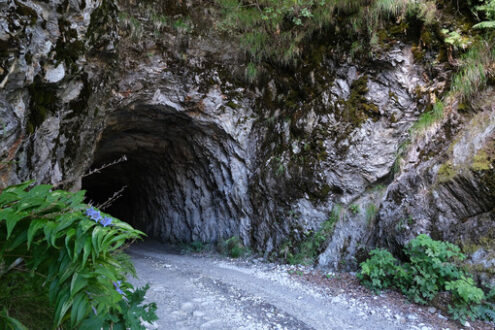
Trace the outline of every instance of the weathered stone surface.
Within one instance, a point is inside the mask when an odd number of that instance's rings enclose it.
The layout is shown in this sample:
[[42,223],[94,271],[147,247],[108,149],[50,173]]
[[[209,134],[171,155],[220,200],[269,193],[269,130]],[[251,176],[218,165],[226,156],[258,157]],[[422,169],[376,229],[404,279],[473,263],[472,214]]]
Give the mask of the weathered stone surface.
[[[343,209],[318,261],[322,268],[354,268],[368,248],[379,245],[398,249],[418,233],[428,233],[437,238],[459,243],[471,257],[472,268],[483,266],[480,272],[488,282],[494,254],[494,142],[493,91],[487,90],[470,114],[460,114],[453,109],[442,123],[435,125],[421,137],[413,137],[410,147],[401,148],[410,137],[409,129],[426,106],[428,93],[445,85],[449,73],[438,66],[438,80],[423,81],[424,69],[414,62],[410,45],[398,41],[379,57],[363,63],[335,56],[329,44],[308,47],[301,63],[289,68],[266,65],[259,79],[249,84],[244,77],[247,61],[235,43],[212,29],[214,14],[195,2],[164,2],[154,8],[174,17],[190,17],[187,27],[156,25],[144,3],[119,1],[119,10],[130,12],[139,23],[127,21],[124,14],[116,23],[117,10],[112,1],[37,1],[0,2],[0,13],[8,22],[0,21],[0,46],[7,47],[0,54],[0,130],[0,186],[31,179],[74,189],[84,187],[95,203],[102,203],[123,187],[122,196],[107,210],[158,238],[174,242],[199,240],[206,242],[237,235],[247,244],[268,256],[288,240],[300,242],[308,231],[318,229],[336,208]],[[117,160],[125,154],[127,160],[101,170],[99,174],[84,176],[86,171]],[[400,159],[399,149],[406,150]]]
[[495,166],[494,152],[495,148],[495,118],[493,105],[494,91],[490,88],[482,94],[478,101],[472,104],[474,112],[470,119],[459,126],[453,136],[449,137],[452,121],[456,116],[455,112],[442,123],[434,127],[423,137],[415,140],[404,159],[401,173],[388,188],[380,210],[375,238],[380,245],[386,245],[395,250],[420,233],[426,233],[437,239],[450,241],[460,245],[467,254],[474,253],[470,261],[479,266],[475,270],[479,273],[489,273],[493,277],[493,268],[484,266],[490,264],[495,252],[494,212],[495,198],[494,190]]

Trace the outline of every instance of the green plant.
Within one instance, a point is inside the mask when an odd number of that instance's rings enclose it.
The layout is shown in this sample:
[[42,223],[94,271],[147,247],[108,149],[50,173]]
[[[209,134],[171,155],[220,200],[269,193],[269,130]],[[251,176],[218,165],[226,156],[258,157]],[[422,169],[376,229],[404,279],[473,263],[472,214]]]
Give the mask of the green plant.
[[360,208],[358,204],[353,204],[349,206],[350,211],[355,215],[359,214],[360,212]]
[[495,320],[495,289],[486,296],[480,288],[476,287],[472,278],[457,264],[465,258],[457,246],[447,242],[435,241],[426,235],[422,234],[409,242],[404,248],[404,253],[407,258],[407,262],[401,263],[386,250],[378,249],[370,252],[371,257],[361,264],[361,270],[357,276],[364,285],[376,291],[388,288],[395,288],[401,291],[412,300],[418,303],[424,304],[435,298],[440,291],[447,291],[451,293],[451,303],[449,307],[449,312],[453,318],[464,323],[468,319]]
[[226,240],[219,240],[217,243],[217,249],[219,253],[225,254],[232,258],[237,258],[247,256],[251,251],[246,247],[244,245],[241,240],[238,236],[234,236]]
[[193,25],[189,19],[190,18],[181,18],[181,17],[177,19],[172,23],[173,28],[180,32],[186,33],[190,33],[193,29]]
[[460,278],[463,273],[455,263],[462,260],[466,257],[460,252],[460,248],[448,242],[436,241],[423,234],[418,236],[407,244],[404,251],[410,261],[405,266],[411,281],[408,285],[409,287],[403,292],[407,295],[414,301],[418,303],[425,303],[433,299],[440,290],[444,289],[446,283]]
[[365,211],[366,215],[366,220],[369,226],[372,222],[373,222],[378,212],[378,210],[377,206],[373,203],[369,203],[367,206]]
[[473,26],[473,28],[478,29],[494,29],[495,27],[495,0],[482,0],[482,5],[476,6],[475,9],[478,13],[482,13],[485,16],[486,20],[479,23]]
[[370,258],[361,264],[361,270],[357,275],[358,279],[367,287],[375,291],[378,291],[392,287],[394,284],[394,278],[400,266],[398,261],[389,251],[382,249],[375,249],[370,252]]
[[254,82],[258,75],[258,70],[255,63],[249,62],[246,68],[245,75],[249,82]]
[[283,246],[283,258],[290,264],[302,264],[309,265],[313,264],[318,256],[322,251],[325,242],[331,235],[334,229],[336,223],[340,218],[342,211],[342,207],[336,203],[328,219],[324,221],[320,229],[316,231],[308,231],[305,235],[305,239],[294,246],[288,243]]
[[200,241],[193,241],[193,242],[181,244],[181,252],[185,253],[196,252],[196,253],[204,251],[207,247],[205,244]]
[[464,324],[468,318],[473,319],[479,318],[478,312],[480,304],[485,297],[483,290],[475,286],[473,279],[462,275],[461,278],[456,280],[445,283],[445,289],[452,293],[453,305],[449,305],[449,311],[452,315],[454,319],[459,320]]
[[489,40],[477,40],[467,52],[460,57],[460,68],[457,73],[453,76],[450,93],[453,97],[465,100],[473,96],[479,90],[486,86],[491,71],[495,60],[495,52],[493,46],[493,41]]
[[[145,320],[147,322],[151,322],[157,320],[156,311],[157,308],[155,303],[148,304],[144,304],[145,294],[149,288],[149,284],[143,287],[133,290],[134,291],[128,289],[123,291],[127,299],[119,301],[120,313],[110,314],[109,319],[113,325],[113,329],[146,329],[142,324],[141,320]],[[87,327],[88,330],[95,329],[93,328]]]
[[2,313],[0,317],[0,323],[12,322],[10,318],[18,318],[30,322],[30,314],[24,307],[13,303],[22,301],[26,296],[40,304],[45,313],[49,314],[52,328],[67,327],[83,329],[88,328],[117,328],[122,327],[135,312],[153,311],[153,305],[149,305],[131,308],[129,313],[123,315],[123,307],[133,290],[132,285],[125,281],[126,276],[135,273],[128,259],[121,254],[126,242],[140,238],[143,234],[127,224],[83,203],[84,191],[73,193],[60,190],[54,190],[48,185],[41,185],[28,189],[31,182],[5,188],[0,195],[0,292],[11,292],[10,300],[0,299]]
[[432,110],[426,112],[422,114],[419,118],[414,124],[412,128],[412,132],[417,134],[424,131],[434,123],[438,121],[443,118],[444,110],[444,103],[439,99],[433,106]]
[[263,60],[276,61],[283,64],[294,63],[302,52],[302,42],[312,37],[315,33],[331,26],[348,26],[352,28],[344,33],[350,35],[359,35],[364,42],[372,39],[374,33],[383,22],[394,19],[400,19],[405,17],[406,13],[416,13],[420,19],[428,18],[430,21],[434,16],[430,2],[425,3],[409,0],[378,0],[374,1],[356,0],[296,0],[215,0],[216,4],[222,9],[223,19],[217,28],[238,38],[242,46],[250,55],[253,62],[258,64]]
[[467,36],[463,36],[459,31],[450,31],[447,29],[442,29],[442,32],[445,36],[445,40],[444,38],[445,43],[446,43],[454,47],[454,49],[461,49],[463,50],[468,48],[471,43],[471,39]]

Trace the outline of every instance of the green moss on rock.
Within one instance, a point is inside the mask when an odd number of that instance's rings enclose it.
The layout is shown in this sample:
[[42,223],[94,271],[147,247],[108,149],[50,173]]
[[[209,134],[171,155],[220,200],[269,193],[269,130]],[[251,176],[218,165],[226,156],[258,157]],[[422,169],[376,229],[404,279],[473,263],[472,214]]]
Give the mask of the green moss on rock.
[[379,107],[368,101],[365,96],[368,91],[368,76],[364,75],[354,81],[351,85],[351,93],[347,101],[341,101],[342,107],[341,119],[351,123],[356,126],[359,126],[369,118],[377,119],[379,115]]
[[440,167],[437,174],[438,174],[437,181],[440,182],[446,182],[451,180],[457,174],[450,161],[448,161],[440,166]]

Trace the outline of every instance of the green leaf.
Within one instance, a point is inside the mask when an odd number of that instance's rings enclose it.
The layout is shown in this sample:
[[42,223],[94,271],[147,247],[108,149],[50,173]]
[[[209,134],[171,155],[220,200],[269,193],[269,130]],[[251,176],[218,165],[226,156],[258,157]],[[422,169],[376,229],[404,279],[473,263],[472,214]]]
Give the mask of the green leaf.
[[27,243],[28,249],[30,248],[31,244],[35,234],[36,234],[39,229],[40,229],[45,225],[46,221],[43,219],[36,219],[31,221],[27,234]]
[[82,260],[81,261],[81,265],[84,267],[90,254],[92,251],[92,245],[91,238],[89,237],[87,237],[84,243],[83,254]]
[[73,299],[73,303],[71,311],[71,323],[74,327],[75,326],[82,321],[89,312],[90,307],[87,300],[88,300],[86,294],[84,293],[78,293]]
[[[6,324],[8,330],[10,328],[14,330],[28,330],[28,328],[24,326],[21,322],[16,319],[9,316],[6,308],[4,306],[4,308],[1,313],[0,311],[0,324],[4,323]],[[2,319],[4,322],[2,322],[1,323]]]
[[103,227],[100,226],[96,226],[93,230],[92,234],[92,238],[93,250],[94,248],[96,254],[98,254],[100,253],[101,245],[105,236],[106,233]]
[[72,297],[82,289],[88,285],[88,280],[84,277],[79,274],[80,273],[75,273],[72,277],[70,289],[70,293]]
[[70,298],[70,296],[67,289],[60,291],[58,295],[57,300],[55,307],[55,314],[54,323],[57,328],[61,323],[62,323],[65,316],[72,305],[73,302]]

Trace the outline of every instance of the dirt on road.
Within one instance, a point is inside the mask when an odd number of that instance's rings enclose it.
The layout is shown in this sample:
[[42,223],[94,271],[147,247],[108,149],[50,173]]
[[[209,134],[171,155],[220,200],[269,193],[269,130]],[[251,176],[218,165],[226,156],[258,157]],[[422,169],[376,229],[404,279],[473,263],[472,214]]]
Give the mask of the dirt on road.
[[213,255],[185,255],[175,252],[156,242],[150,241],[134,245],[127,251],[131,256],[136,268],[139,278],[132,280],[133,284],[141,286],[149,282],[150,286],[146,299],[157,303],[159,320],[150,328],[171,330],[178,329],[333,329],[417,329],[421,330],[434,329],[457,329],[454,323],[448,321],[440,322],[432,322],[411,308],[407,310],[390,304],[391,300],[385,296],[370,296],[360,299],[341,290],[330,290],[319,284],[307,280],[309,276],[303,276],[305,272],[291,270],[290,266],[265,263],[259,259],[235,260]]

